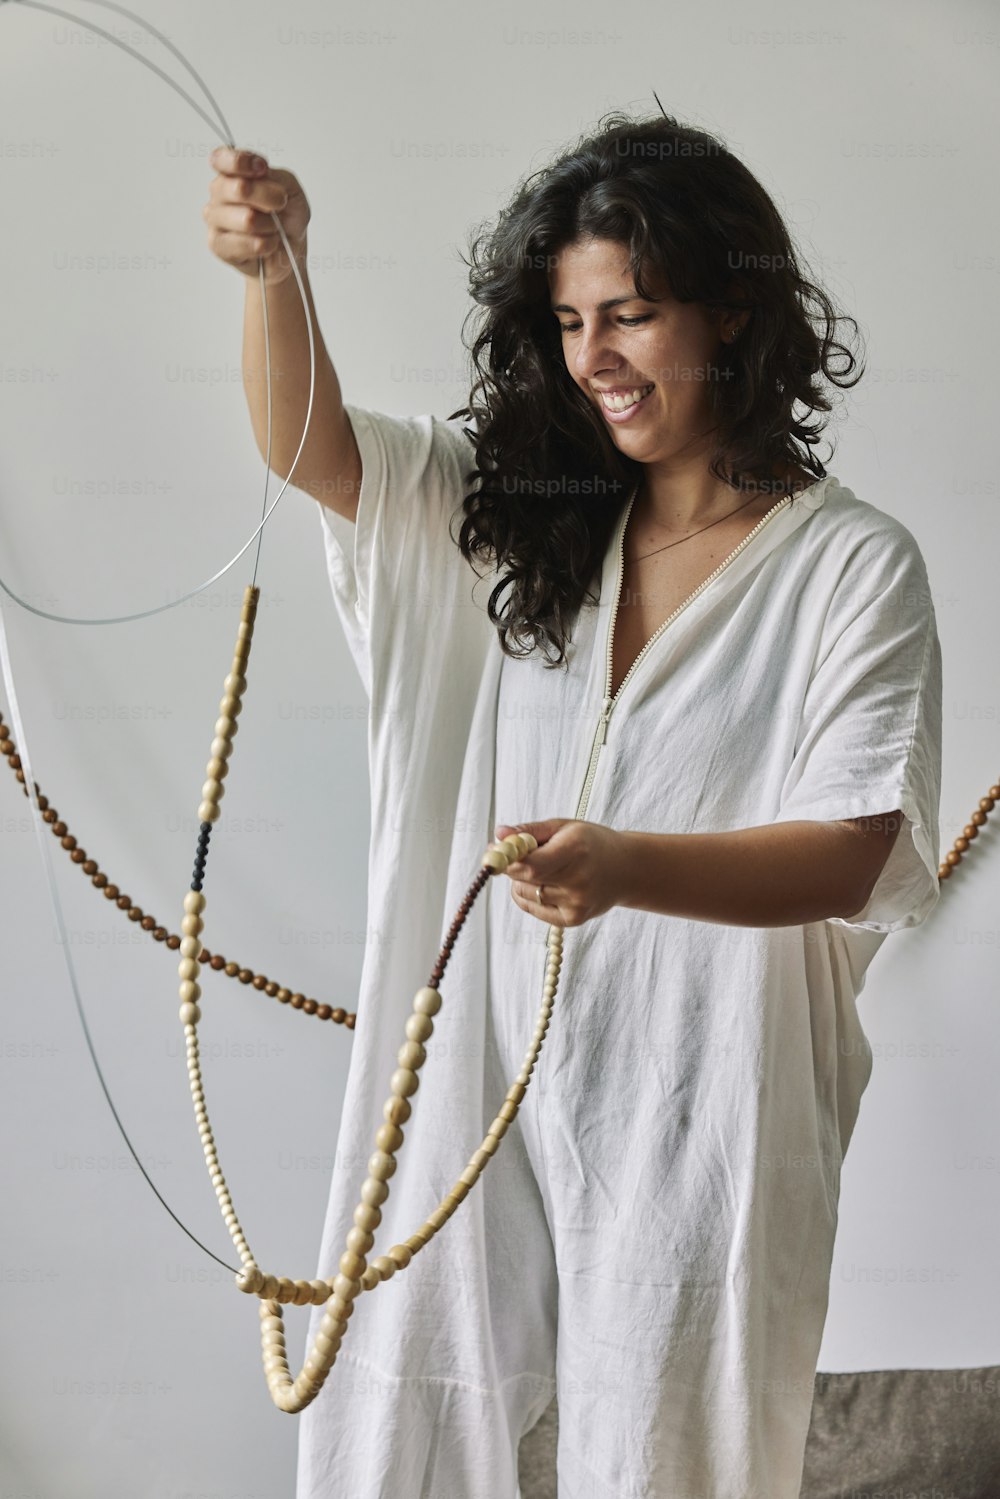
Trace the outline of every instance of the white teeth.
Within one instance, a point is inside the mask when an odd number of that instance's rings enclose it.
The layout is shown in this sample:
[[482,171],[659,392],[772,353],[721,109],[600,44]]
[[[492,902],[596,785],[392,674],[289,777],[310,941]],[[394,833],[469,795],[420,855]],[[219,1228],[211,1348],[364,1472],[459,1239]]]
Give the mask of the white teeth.
[[636,388],[628,393],[609,396],[602,394],[601,398],[604,404],[609,410],[618,411],[624,411],[634,405],[653,389],[653,384],[648,386]]

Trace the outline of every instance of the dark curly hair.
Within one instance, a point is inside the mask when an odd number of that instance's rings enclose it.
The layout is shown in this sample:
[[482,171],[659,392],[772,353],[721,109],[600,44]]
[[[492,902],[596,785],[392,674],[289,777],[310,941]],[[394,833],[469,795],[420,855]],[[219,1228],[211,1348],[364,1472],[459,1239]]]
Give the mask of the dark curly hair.
[[[716,137],[665,114],[637,120],[617,110],[549,165],[524,178],[495,222],[478,225],[470,245],[469,286],[482,321],[469,350],[474,378],[468,404],[448,417],[474,419],[477,488],[463,499],[464,519],[456,542],[466,560],[485,555],[491,568],[508,569],[490,595],[488,609],[505,655],[524,658],[540,646],[556,648],[550,667],[565,663],[565,640],[588,590],[643,466],[616,448],[600,415],[567,370],[558,325],[551,312],[548,273],[556,255],[579,237],[595,236],[627,246],[636,292],[652,300],[646,269],[652,269],[677,300],[751,312],[740,340],[722,350],[716,378],[707,380],[715,443],[708,471],[738,492],[788,491],[784,475],[790,464],[823,479],[827,472],[814,451],[832,405],[820,381],[849,388],[863,376],[849,348],[833,339],[839,316],[825,291],[804,277],[778,209],[756,178]],[[511,592],[502,614],[496,603],[509,585]],[[743,293],[737,300],[727,295],[735,284]],[[515,650],[507,638],[531,644]]]

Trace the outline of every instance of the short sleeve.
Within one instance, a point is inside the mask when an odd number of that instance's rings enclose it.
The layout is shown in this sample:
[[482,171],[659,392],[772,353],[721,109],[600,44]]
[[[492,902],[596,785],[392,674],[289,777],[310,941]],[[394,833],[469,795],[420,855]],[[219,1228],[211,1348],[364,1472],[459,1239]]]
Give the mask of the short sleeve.
[[469,491],[476,457],[473,441],[459,419],[444,421],[432,415],[398,417],[345,404],[361,457],[363,468],[356,523],[318,504],[331,589],[351,653],[370,698],[378,665],[391,658],[402,665],[407,652],[414,655],[434,645],[434,632],[441,629],[450,608],[474,608],[470,596],[477,577],[454,540],[464,495]]
[[853,552],[827,610],[818,662],[809,679],[793,759],[784,781],[777,820],[847,820],[901,809],[904,821],[866,906],[848,918],[829,918],[834,924],[886,933],[921,924],[939,900],[939,819],[942,723],[942,673],[940,645],[925,565],[914,538],[904,526],[886,517],[890,523]]

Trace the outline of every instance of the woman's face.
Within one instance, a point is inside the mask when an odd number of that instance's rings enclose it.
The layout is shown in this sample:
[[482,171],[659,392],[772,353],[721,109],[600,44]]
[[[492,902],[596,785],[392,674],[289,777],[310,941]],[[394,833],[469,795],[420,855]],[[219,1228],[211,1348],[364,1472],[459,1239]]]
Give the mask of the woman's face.
[[[711,423],[707,386],[709,361],[717,361],[723,344],[722,329],[730,334],[734,316],[720,311],[712,313],[700,303],[683,303],[673,299],[664,283],[650,279],[656,302],[639,298],[627,269],[628,247],[611,240],[590,238],[574,242],[554,257],[548,276],[551,305],[561,327],[562,348],[567,371],[602,416],[616,445],[631,459],[647,464],[687,456],[700,449]],[[643,398],[630,411],[607,410],[606,399],[612,391],[625,396],[613,405],[627,404],[640,392]],[[600,304],[613,300],[617,305],[602,308]],[[717,366],[716,379],[726,376]]]

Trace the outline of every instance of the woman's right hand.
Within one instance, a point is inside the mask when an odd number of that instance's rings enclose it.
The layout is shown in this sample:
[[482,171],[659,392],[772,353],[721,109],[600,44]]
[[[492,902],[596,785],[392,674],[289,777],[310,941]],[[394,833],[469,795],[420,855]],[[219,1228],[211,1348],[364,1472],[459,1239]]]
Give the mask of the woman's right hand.
[[258,277],[258,256],[263,260],[265,282],[271,285],[291,275],[291,266],[271,214],[276,212],[296,260],[305,252],[307,227],[310,216],[309,204],[296,177],[288,171],[269,168],[267,161],[251,152],[223,145],[215,148],[208,159],[217,173],[211,184],[209,201],[202,212],[208,226],[208,245],[215,255],[248,276]]

